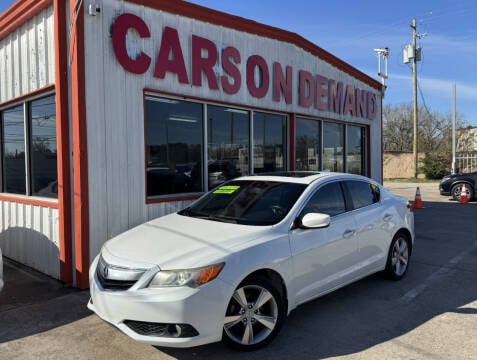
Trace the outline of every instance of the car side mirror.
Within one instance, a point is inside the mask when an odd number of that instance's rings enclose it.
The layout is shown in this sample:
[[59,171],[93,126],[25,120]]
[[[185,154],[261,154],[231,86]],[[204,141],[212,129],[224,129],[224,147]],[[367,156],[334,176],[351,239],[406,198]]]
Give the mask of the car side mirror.
[[309,213],[305,215],[304,215],[300,222],[298,227],[299,227],[303,229],[312,229],[325,228],[329,226],[330,224],[330,217],[328,214],[318,213]]

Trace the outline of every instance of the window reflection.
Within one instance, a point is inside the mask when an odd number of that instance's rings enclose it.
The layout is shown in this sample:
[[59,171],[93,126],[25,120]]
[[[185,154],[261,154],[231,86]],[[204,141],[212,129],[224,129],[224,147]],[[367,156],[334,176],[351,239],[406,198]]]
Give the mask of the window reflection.
[[297,118],[296,125],[296,141],[295,170],[300,171],[316,171],[320,170],[320,163],[321,147],[320,143],[321,133],[320,121],[315,120],[303,119]]
[[346,212],[346,206],[342,191],[339,182],[334,182],[329,184],[325,185],[316,191],[303,210],[301,216],[303,216],[308,213],[323,213],[328,215],[333,216]]
[[198,192],[203,191],[202,176],[202,104],[177,100],[147,97],[146,102],[146,150],[147,172],[147,196]]
[[281,171],[285,170],[285,150],[286,139],[285,137],[286,117],[281,115],[258,112],[254,112],[253,120],[254,144],[253,153],[254,151],[254,173]]
[[208,181],[209,189],[213,188],[225,181],[249,173],[249,112],[242,110],[230,108],[209,105],[207,108],[208,120]]
[[358,126],[354,126],[348,125],[346,132],[346,166],[347,172],[355,174],[364,175],[364,159],[363,155],[364,151],[364,128]]
[[25,145],[24,120],[24,112],[23,105],[20,105],[2,112],[3,134],[3,171],[4,191],[9,193],[20,194],[26,194]]
[[332,171],[337,172],[344,172],[344,151],[343,153],[344,145],[344,125],[335,123],[327,122],[323,122],[323,169]]
[[31,145],[32,193],[34,195],[49,197],[57,197],[58,190],[57,173],[57,153],[55,96],[53,95],[48,97],[31,102]]

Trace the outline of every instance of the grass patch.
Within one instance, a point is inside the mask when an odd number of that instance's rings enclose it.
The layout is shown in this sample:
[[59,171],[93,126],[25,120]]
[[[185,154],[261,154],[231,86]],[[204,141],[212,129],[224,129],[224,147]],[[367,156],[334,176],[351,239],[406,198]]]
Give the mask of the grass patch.
[[400,178],[398,179],[384,179],[384,182],[401,183],[438,183],[441,181],[439,180],[428,179],[422,178]]

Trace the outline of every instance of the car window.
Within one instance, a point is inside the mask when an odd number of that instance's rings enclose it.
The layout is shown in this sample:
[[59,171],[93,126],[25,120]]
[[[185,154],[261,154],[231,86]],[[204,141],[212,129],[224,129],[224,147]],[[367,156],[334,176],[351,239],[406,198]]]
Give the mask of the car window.
[[344,181],[352,199],[353,208],[356,209],[371,205],[380,201],[380,194],[379,187],[372,183],[364,181],[353,180]]
[[338,182],[334,182],[325,185],[316,191],[315,193],[308,202],[303,211],[302,216],[310,212],[321,213],[327,214],[331,216],[337,215],[346,212],[346,207],[345,200],[343,194],[340,183]]
[[279,222],[286,216],[306,187],[305,184],[290,183],[269,181],[252,181],[239,180],[228,182],[209,193],[191,206],[179,212],[180,215],[202,218],[210,220],[252,225],[272,225]]

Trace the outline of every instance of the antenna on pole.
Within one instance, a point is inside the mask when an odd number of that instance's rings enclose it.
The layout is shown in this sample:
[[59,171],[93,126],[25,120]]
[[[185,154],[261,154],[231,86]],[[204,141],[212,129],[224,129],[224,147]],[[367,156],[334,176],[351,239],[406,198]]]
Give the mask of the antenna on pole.
[[[377,54],[378,58],[378,75],[381,79],[381,80],[383,87],[383,95],[384,97],[384,92],[386,88],[386,80],[388,77],[388,60],[390,51],[388,47],[384,47],[386,48],[375,48],[374,51]],[[385,62],[384,63],[384,73],[382,70],[381,61]]]

